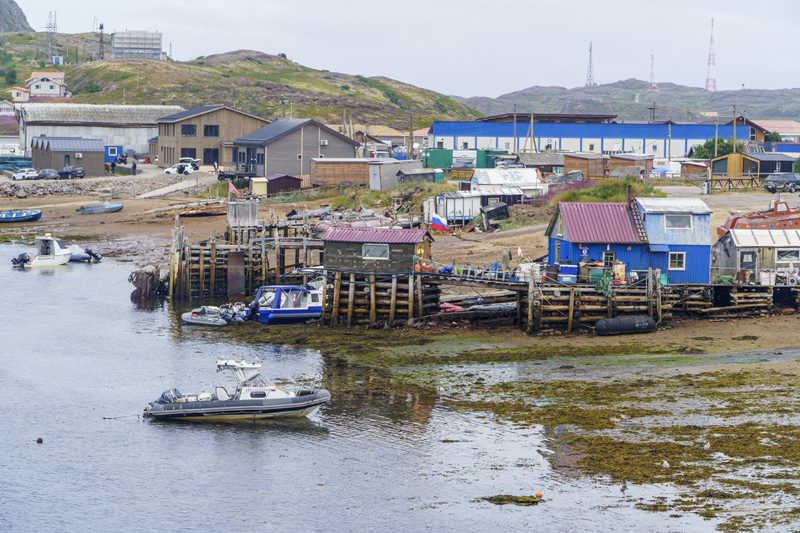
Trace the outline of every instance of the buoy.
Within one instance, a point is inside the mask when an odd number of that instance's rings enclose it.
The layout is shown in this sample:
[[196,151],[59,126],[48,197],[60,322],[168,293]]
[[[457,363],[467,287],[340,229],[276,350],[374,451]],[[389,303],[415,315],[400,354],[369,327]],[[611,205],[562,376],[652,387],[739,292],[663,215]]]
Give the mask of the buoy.
[[542,499],[543,495],[542,492],[537,492],[535,495],[537,499]]
[[43,439],[40,437],[38,438],[37,438],[36,442],[39,443],[43,443]]

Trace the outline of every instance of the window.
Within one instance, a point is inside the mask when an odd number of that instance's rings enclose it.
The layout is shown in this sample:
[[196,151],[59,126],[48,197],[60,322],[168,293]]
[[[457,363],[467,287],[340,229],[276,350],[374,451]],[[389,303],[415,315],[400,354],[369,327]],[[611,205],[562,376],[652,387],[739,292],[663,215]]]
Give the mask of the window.
[[36,90],[37,89],[40,89],[40,85],[35,85]]
[[219,137],[219,126],[217,125],[205,125],[204,128],[204,136],[207,137]]
[[786,263],[791,262],[796,263],[800,262],[800,249],[777,249],[776,252],[776,262],[782,262]]
[[468,149],[468,144],[467,142],[463,142],[462,145],[462,149]]
[[488,198],[488,205],[496,205],[494,204],[500,203],[500,198],[498,197],[492,197]]
[[657,152],[657,145],[653,144],[655,145],[652,145],[652,152]]
[[190,158],[195,159],[196,157],[196,149],[194,148],[181,148],[180,157],[183,158]]
[[594,146],[596,145],[592,144],[589,144],[588,146],[588,150],[590,151],[594,151]]
[[670,229],[692,229],[692,224],[691,215],[687,214],[665,214],[665,228],[669,230]]
[[564,232],[564,227],[563,216],[559,215],[558,220],[558,224],[557,235],[559,236],[563,236]]
[[362,259],[385,260],[389,260],[389,244],[363,244],[362,249]]
[[109,147],[108,151],[108,155],[111,156],[118,156],[117,147]]
[[614,251],[603,251],[603,256],[604,270],[613,270],[614,264],[615,259],[616,259]]
[[197,129],[196,125],[181,125],[181,136],[184,137],[195,137],[196,135],[196,129]]
[[444,148],[444,144],[443,141],[438,141],[437,143],[437,147],[438,149],[442,149]]
[[256,158],[256,164],[259,165],[264,165],[265,161],[264,154],[262,153],[257,153]]
[[506,151],[510,151],[510,142],[506,142],[505,145],[505,149]]
[[685,252],[669,252],[669,270],[685,270]]
[[54,89],[54,85],[50,85],[49,87],[51,90]]
[[297,159],[300,160],[302,159],[302,154],[297,154]]

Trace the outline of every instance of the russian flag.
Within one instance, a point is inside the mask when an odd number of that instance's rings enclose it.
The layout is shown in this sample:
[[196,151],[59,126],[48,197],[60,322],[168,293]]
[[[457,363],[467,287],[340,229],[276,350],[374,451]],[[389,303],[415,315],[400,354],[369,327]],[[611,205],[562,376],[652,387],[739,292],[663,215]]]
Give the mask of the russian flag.
[[448,228],[446,219],[440,217],[436,212],[432,212],[431,223],[432,229],[443,232],[447,232]]

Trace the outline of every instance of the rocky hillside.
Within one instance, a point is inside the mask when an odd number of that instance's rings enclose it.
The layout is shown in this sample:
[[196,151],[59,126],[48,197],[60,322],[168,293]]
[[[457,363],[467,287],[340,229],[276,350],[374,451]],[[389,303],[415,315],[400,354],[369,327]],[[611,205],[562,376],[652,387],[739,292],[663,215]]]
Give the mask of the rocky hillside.
[[23,11],[14,0],[0,0],[0,32],[32,32],[33,28],[29,24]]
[[732,116],[734,104],[738,115],[744,114],[747,118],[774,119],[800,119],[800,89],[763,90],[759,89],[744,89],[732,91],[705,92],[702,88],[689,87],[668,83],[660,84],[657,91],[650,90],[647,82],[633,79],[597,86],[568,89],[560,87],[533,87],[503,95],[495,99],[485,97],[451,98],[488,115],[512,112],[515,104],[519,112],[616,114],[623,120],[637,121],[650,120],[653,113],[652,108],[655,103],[655,119],[662,120],[686,121],[699,119],[701,112],[716,112],[723,116]]

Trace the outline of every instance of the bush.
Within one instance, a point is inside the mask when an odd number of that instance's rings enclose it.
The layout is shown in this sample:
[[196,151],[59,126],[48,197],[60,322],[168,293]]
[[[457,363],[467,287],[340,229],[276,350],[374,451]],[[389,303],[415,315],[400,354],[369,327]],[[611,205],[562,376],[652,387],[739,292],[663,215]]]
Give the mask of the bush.
[[577,182],[581,188],[575,188],[559,193],[550,200],[551,204],[562,202],[627,202],[628,195],[627,191],[629,184],[632,188],[631,197],[666,197],[665,193],[651,186],[630,178],[625,180],[606,179],[593,186],[581,185],[588,180]]
[[95,93],[100,92],[104,89],[100,85],[93,82],[94,81],[89,81],[84,85],[83,90],[84,92],[89,93]]

